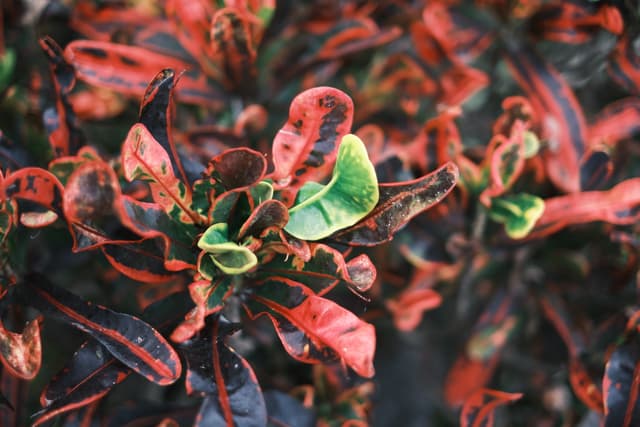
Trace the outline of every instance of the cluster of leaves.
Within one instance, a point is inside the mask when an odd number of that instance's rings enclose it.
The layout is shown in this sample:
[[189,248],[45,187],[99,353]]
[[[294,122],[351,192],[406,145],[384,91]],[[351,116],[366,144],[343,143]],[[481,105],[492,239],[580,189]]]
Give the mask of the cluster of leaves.
[[[449,425],[636,425],[640,416],[637,399],[640,166],[637,145],[640,104],[640,55],[637,51],[640,7],[629,1],[458,0],[412,1],[162,0],[107,1],[77,0],[37,6],[13,0],[0,5],[0,425],[20,425],[27,416],[33,425],[324,425],[410,424],[422,419]],[[55,333],[72,334],[66,324],[80,331],[66,343],[55,342]]]

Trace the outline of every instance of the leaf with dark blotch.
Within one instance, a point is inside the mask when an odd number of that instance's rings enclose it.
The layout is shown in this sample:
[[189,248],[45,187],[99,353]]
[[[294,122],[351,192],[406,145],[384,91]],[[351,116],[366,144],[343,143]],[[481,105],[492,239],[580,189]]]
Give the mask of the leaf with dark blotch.
[[139,122],[143,124],[167,153],[170,153],[170,159],[174,173],[179,173],[182,182],[188,182],[181,160],[172,136],[172,118],[171,114],[172,106],[172,97],[175,86],[177,82],[174,70],[170,69],[164,69],[157,74],[149,84],[142,99],[139,116]]
[[238,239],[242,239],[246,236],[257,236],[263,232],[266,228],[271,227],[282,229],[287,223],[289,219],[289,213],[286,206],[278,200],[266,200],[257,206],[252,212],[238,232]]
[[507,139],[501,135],[494,136],[489,146],[494,149],[487,155],[489,163],[489,185],[479,196],[480,201],[487,206],[491,206],[491,199],[495,197],[500,196],[509,190],[522,173],[525,163],[525,144],[524,140],[525,130],[523,123],[518,121],[513,127],[509,139]]
[[144,94],[149,82],[163,69],[170,68],[178,71],[189,70],[183,75],[180,85],[175,89],[178,100],[190,103],[209,105],[220,103],[223,99],[218,89],[209,84],[205,76],[190,64],[179,59],[150,51],[139,47],[93,40],[76,40],[67,45],[64,52],[65,59],[75,67],[78,78],[90,84],[115,90],[125,95],[141,98]]
[[68,179],[75,170],[83,164],[88,162],[100,160],[100,156],[92,146],[85,146],[80,149],[76,155],[62,157],[55,159],[49,163],[48,168],[49,172],[56,176],[62,185],[66,186]]
[[111,265],[117,270],[126,276],[145,283],[163,283],[174,277],[175,273],[168,271],[165,266],[165,262],[163,250],[164,244],[159,238],[151,238],[129,243],[107,244],[101,246],[101,250]]
[[122,165],[125,178],[130,181],[141,179],[150,183],[153,198],[165,211],[169,215],[179,221],[188,224],[192,223],[197,224],[201,222],[201,217],[191,209],[191,200],[192,196],[190,188],[177,178],[173,170],[170,157],[165,150],[144,125],[139,123],[132,127],[122,147]]
[[223,63],[226,80],[233,89],[245,96],[254,96],[256,89],[257,68],[255,64],[257,55],[251,33],[250,25],[252,18],[248,13],[239,8],[227,7],[216,11],[211,22],[211,37],[212,57]]
[[312,290],[301,284],[287,278],[273,278],[255,286],[249,300],[245,302],[245,308],[252,318],[265,314],[270,318],[285,349],[291,356],[306,363],[321,363],[340,360],[361,376],[370,377],[374,376],[373,358],[376,342],[374,327],[359,319],[356,315],[327,299],[315,295]]
[[7,398],[1,391],[0,393],[0,407],[8,408],[9,410],[14,411],[15,411],[15,409],[11,403]]
[[41,318],[36,318],[26,324],[22,333],[16,333],[5,329],[4,325],[0,321],[0,360],[6,369],[10,374],[22,379],[29,380],[34,378],[40,370],[42,353],[41,349],[40,330]]
[[579,45],[588,42],[597,36],[598,31],[604,29],[616,35],[621,35],[624,27],[624,21],[618,9],[612,5],[598,5],[591,3],[572,2],[568,1],[555,4],[543,4],[530,19],[529,24],[531,33],[534,37],[549,41]]
[[[90,339],[82,345],[74,354],[67,364],[50,382],[43,391],[41,395],[41,404],[46,407],[35,415],[39,416],[34,423],[40,424],[61,413],[73,410],[99,400],[115,386],[128,377],[132,370],[115,359],[101,343]],[[142,314],[142,318],[156,327],[160,332],[166,332],[173,328],[191,305],[188,295],[184,292],[173,294],[148,306]]]
[[580,190],[580,178],[579,163],[585,151],[587,132],[586,122],[581,108],[571,88],[559,73],[552,66],[532,50],[524,47],[516,49],[508,49],[506,58],[515,79],[527,95],[530,102],[543,129],[542,139],[548,139],[548,148],[543,153],[547,172],[551,181],[559,188],[566,192],[576,192]]
[[636,137],[640,134],[640,100],[636,97],[629,97],[614,102],[608,105],[601,111],[597,115],[591,123],[589,130],[589,142],[591,146],[596,146],[603,145],[611,147],[615,147],[619,141]]
[[372,212],[353,226],[339,232],[332,236],[333,240],[355,246],[373,246],[391,240],[396,232],[412,218],[430,208],[441,201],[454,187],[458,178],[458,169],[453,163],[447,163],[437,170],[427,175],[408,182],[379,184],[380,197],[378,203]]
[[207,280],[199,280],[194,282],[189,285],[189,292],[192,300],[196,306],[186,315],[184,319],[171,334],[171,340],[180,343],[190,339],[205,326],[205,318],[210,315],[222,310],[226,301],[231,295],[234,289],[232,276],[227,275],[221,276],[223,277]]
[[116,207],[119,203],[121,194],[118,179],[113,170],[108,164],[100,160],[83,162],[68,178],[63,197],[63,208],[74,243],[73,247],[74,251],[88,250],[112,241],[116,240],[105,231],[109,227],[109,222],[118,221]]
[[38,426],[63,413],[88,405],[101,399],[116,385],[125,380],[133,370],[119,362],[99,343],[95,341],[87,341],[74,355],[68,371],[61,371],[62,376],[54,378],[41,397],[41,402],[44,408],[33,415],[33,426]]
[[329,87],[318,87],[304,91],[295,97],[291,103],[288,120],[278,132],[273,142],[273,161],[275,169],[272,176],[276,181],[276,185],[287,189],[282,199],[287,206],[292,205],[296,190],[307,181],[321,181],[330,171],[336,158],[339,144],[343,136],[350,132],[353,119],[353,103],[350,97],[343,92]]
[[309,243],[294,237],[286,233],[281,229],[270,227],[264,230],[259,237],[262,241],[262,245],[260,249],[261,253],[272,256],[276,253],[293,255],[306,262],[310,259],[311,255],[310,250]]
[[148,379],[161,385],[171,384],[179,378],[182,369],[178,355],[163,337],[153,328],[141,320],[129,315],[112,311],[106,308],[86,302],[73,294],[48,282],[42,275],[29,275],[23,286],[39,298],[28,298],[27,302],[47,315],[68,323],[95,338],[112,354],[120,361]]
[[217,317],[209,322],[206,330],[197,337],[181,345],[187,364],[186,387],[189,394],[195,393],[204,394],[205,398],[199,412],[194,425],[203,426],[225,425],[230,426],[256,427],[266,425],[266,409],[260,388],[254,373],[247,361],[225,344],[225,337],[236,331],[239,327]]
[[498,406],[518,400],[524,395],[521,393],[511,393],[483,388],[476,391],[465,400],[460,416],[460,423],[461,427],[471,427],[494,426],[494,411]]
[[[310,258],[307,262],[295,255],[287,254],[275,256],[271,261],[265,264],[258,270],[258,274],[264,274],[266,278],[274,275],[288,278],[306,285],[319,295],[324,295],[336,286],[341,280],[357,290],[365,290],[371,286],[376,276],[376,270],[368,257],[364,255],[354,259],[350,269],[343,256],[339,251],[323,244],[310,244]],[[356,273],[356,279],[352,278],[351,272]]]
[[62,200],[63,188],[61,184],[55,176],[46,170],[35,167],[24,167],[8,175],[4,180],[4,190],[6,197],[21,200],[26,200],[40,205],[57,215],[51,218],[52,220],[40,224],[42,226],[52,223],[62,212]]
[[311,409],[306,407],[298,400],[282,392],[275,390],[268,390],[263,393],[264,399],[266,404],[269,426],[277,427],[312,427],[316,425],[316,417],[314,413]]
[[554,233],[567,226],[587,223],[595,221],[602,221],[617,225],[634,224],[640,217],[640,178],[633,178],[621,182],[611,189],[604,191],[591,191],[550,198],[545,200],[545,209],[543,214],[537,222],[529,237],[536,238],[543,237]]
[[75,83],[75,71],[72,65],[67,62],[63,55],[62,49],[50,37],[45,37],[40,40],[40,45],[49,59],[52,77],[56,98],[56,112],[57,118],[56,122],[57,126],[55,129],[47,129],[49,133],[49,140],[55,157],[73,155],[84,143],[84,136],[79,127],[76,116],[69,99],[69,94]]
[[627,341],[617,346],[610,356],[606,365],[602,385],[604,396],[605,427],[631,427],[640,424],[640,406],[638,402],[638,392],[640,388],[640,340],[635,332]]
[[155,203],[140,202],[128,196],[123,196],[121,218],[127,227],[141,236],[148,238],[161,238],[164,242],[164,248],[165,268],[171,271],[178,271],[186,269],[194,269],[197,256],[197,250],[195,242],[198,229],[192,224],[187,224],[174,221]]

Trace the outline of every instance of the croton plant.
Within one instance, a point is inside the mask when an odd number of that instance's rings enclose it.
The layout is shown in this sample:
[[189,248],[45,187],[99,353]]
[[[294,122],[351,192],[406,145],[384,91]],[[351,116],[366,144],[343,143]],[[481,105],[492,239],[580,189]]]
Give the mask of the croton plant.
[[308,426],[423,425],[462,426],[569,425],[614,427],[640,425],[640,305],[638,291],[640,256],[640,3],[620,0],[461,0],[403,1],[327,0],[57,0],[46,2],[8,0],[0,3],[0,426]]

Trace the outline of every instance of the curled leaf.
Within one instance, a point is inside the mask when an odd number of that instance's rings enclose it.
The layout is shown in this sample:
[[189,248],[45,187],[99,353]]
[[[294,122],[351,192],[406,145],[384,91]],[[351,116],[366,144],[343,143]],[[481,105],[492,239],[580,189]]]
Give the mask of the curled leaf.
[[309,240],[318,240],[329,236],[337,231],[353,225],[369,213],[378,204],[379,192],[374,168],[369,159],[365,146],[356,135],[346,135],[343,139],[339,149],[332,179],[326,186],[314,188],[314,194],[289,210],[290,219],[285,227],[285,231],[300,239]]
[[27,380],[33,379],[40,370],[42,353],[41,349],[40,330],[40,326],[41,318],[36,318],[26,324],[22,333],[15,333],[7,330],[0,321],[0,360],[9,373],[19,378]]

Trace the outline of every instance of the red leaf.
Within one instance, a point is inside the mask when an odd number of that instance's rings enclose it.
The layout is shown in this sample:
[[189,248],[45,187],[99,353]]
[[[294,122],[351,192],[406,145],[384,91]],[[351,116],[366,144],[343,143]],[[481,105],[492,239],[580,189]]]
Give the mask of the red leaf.
[[393,316],[393,320],[397,329],[401,331],[410,331],[415,329],[419,324],[425,311],[433,309],[439,306],[442,302],[442,298],[439,293],[432,289],[409,289],[403,292],[395,298],[388,300],[384,303]]
[[154,138],[143,124],[138,123],[132,127],[122,147],[122,165],[125,178],[130,181],[140,179],[150,182],[153,200],[163,208],[165,212],[179,221],[189,224],[193,223],[197,224],[201,222],[201,217],[191,209],[191,189],[177,178],[171,165],[171,159],[165,150]]
[[55,176],[47,171],[36,167],[26,167],[13,172],[4,179],[4,183],[0,188],[0,199],[7,197],[10,199],[26,200],[44,206],[49,211],[43,213],[38,211],[32,212],[23,212],[22,215],[29,214],[22,225],[29,226],[31,225],[39,227],[45,226],[54,222],[62,212],[62,198],[63,188],[61,184]]
[[69,93],[75,84],[75,79],[74,68],[64,59],[62,50],[50,37],[45,37],[40,40],[40,45],[46,54],[49,60],[51,73],[56,97],[56,113],[57,119],[55,128],[48,128],[49,136],[49,140],[55,157],[75,154],[78,149],[84,144],[84,139],[77,122],[75,114],[70,102]]
[[587,223],[595,221],[603,221],[613,224],[622,225],[635,223],[640,217],[640,178],[634,178],[623,181],[608,191],[596,191],[584,192],[550,198],[545,200],[545,211],[534,227],[533,231],[529,234],[529,238],[540,238],[554,233],[567,226]]
[[375,349],[375,332],[373,326],[364,322],[352,313],[329,300],[315,295],[310,289],[292,280],[283,278],[265,281],[256,288],[250,302],[244,304],[252,319],[265,313],[273,323],[286,351],[294,358],[307,363],[318,363],[338,359],[351,368],[359,375],[370,378],[374,375],[373,356]]
[[549,178],[557,187],[566,192],[576,192],[580,190],[580,177],[579,162],[584,154],[587,135],[587,130],[584,116],[581,107],[571,89],[562,77],[552,66],[533,51],[525,48],[521,48],[517,50],[509,50],[506,58],[515,79],[527,95],[532,105],[543,131],[542,137],[548,141],[548,149],[543,153]]
[[76,40],[67,45],[64,52],[65,58],[75,67],[78,78],[90,84],[115,90],[125,95],[138,98],[142,98],[149,83],[157,73],[167,68],[171,68],[180,72],[188,70],[183,76],[181,84],[177,89],[177,95],[178,99],[185,102],[208,105],[221,103],[221,96],[217,89],[211,86],[204,76],[193,65],[176,58],[157,53],[138,47],[106,42],[86,40]]
[[41,318],[36,318],[26,324],[22,333],[16,333],[6,330],[2,322],[0,320],[0,360],[11,375],[27,380],[31,380],[38,374],[41,364],[41,353],[40,326]]
[[479,389],[468,398],[463,405],[460,417],[460,423],[461,427],[472,427],[493,426],[494,421],[493,412],[498,406],[520,399],[523,395],[522,393],[508,393],[500,391],[488,389]]
[[256,89],[257,70],[255,65],[256,53],[251,34],[250,21],[257,19],[237,8],[227,7],[218,10],[213,16],[211,26],[211,58],[216,59],[224,65],[226,80],[235,90],[244,95],[253,95]]
[[32,275],[22,285],[39,298],[30,298],[28,302],[45,314],[66,322],[90,335],[104,345],[106,349],[123,363],[149,380],[165,386],[176,381],[180,376],[182,367],[178,355],[162,336],[153,328],[139,319],[129,315],[115,312],[103,307],[86,302],[73,294],[48,282],[43,276]]
[[304,91],[295,97],[291,103],[288,120],[280,130],[273,141],[273,161],[275,169],[272,176],[278,186],[286,190],[282,200],[288,205],[293,204],[295,191],[308,180],[319,181],[329,173],[335,161],[339,144],[343,136],[350,132],[353,118],[353,102],[344,92],[330,87],[318,87]]

